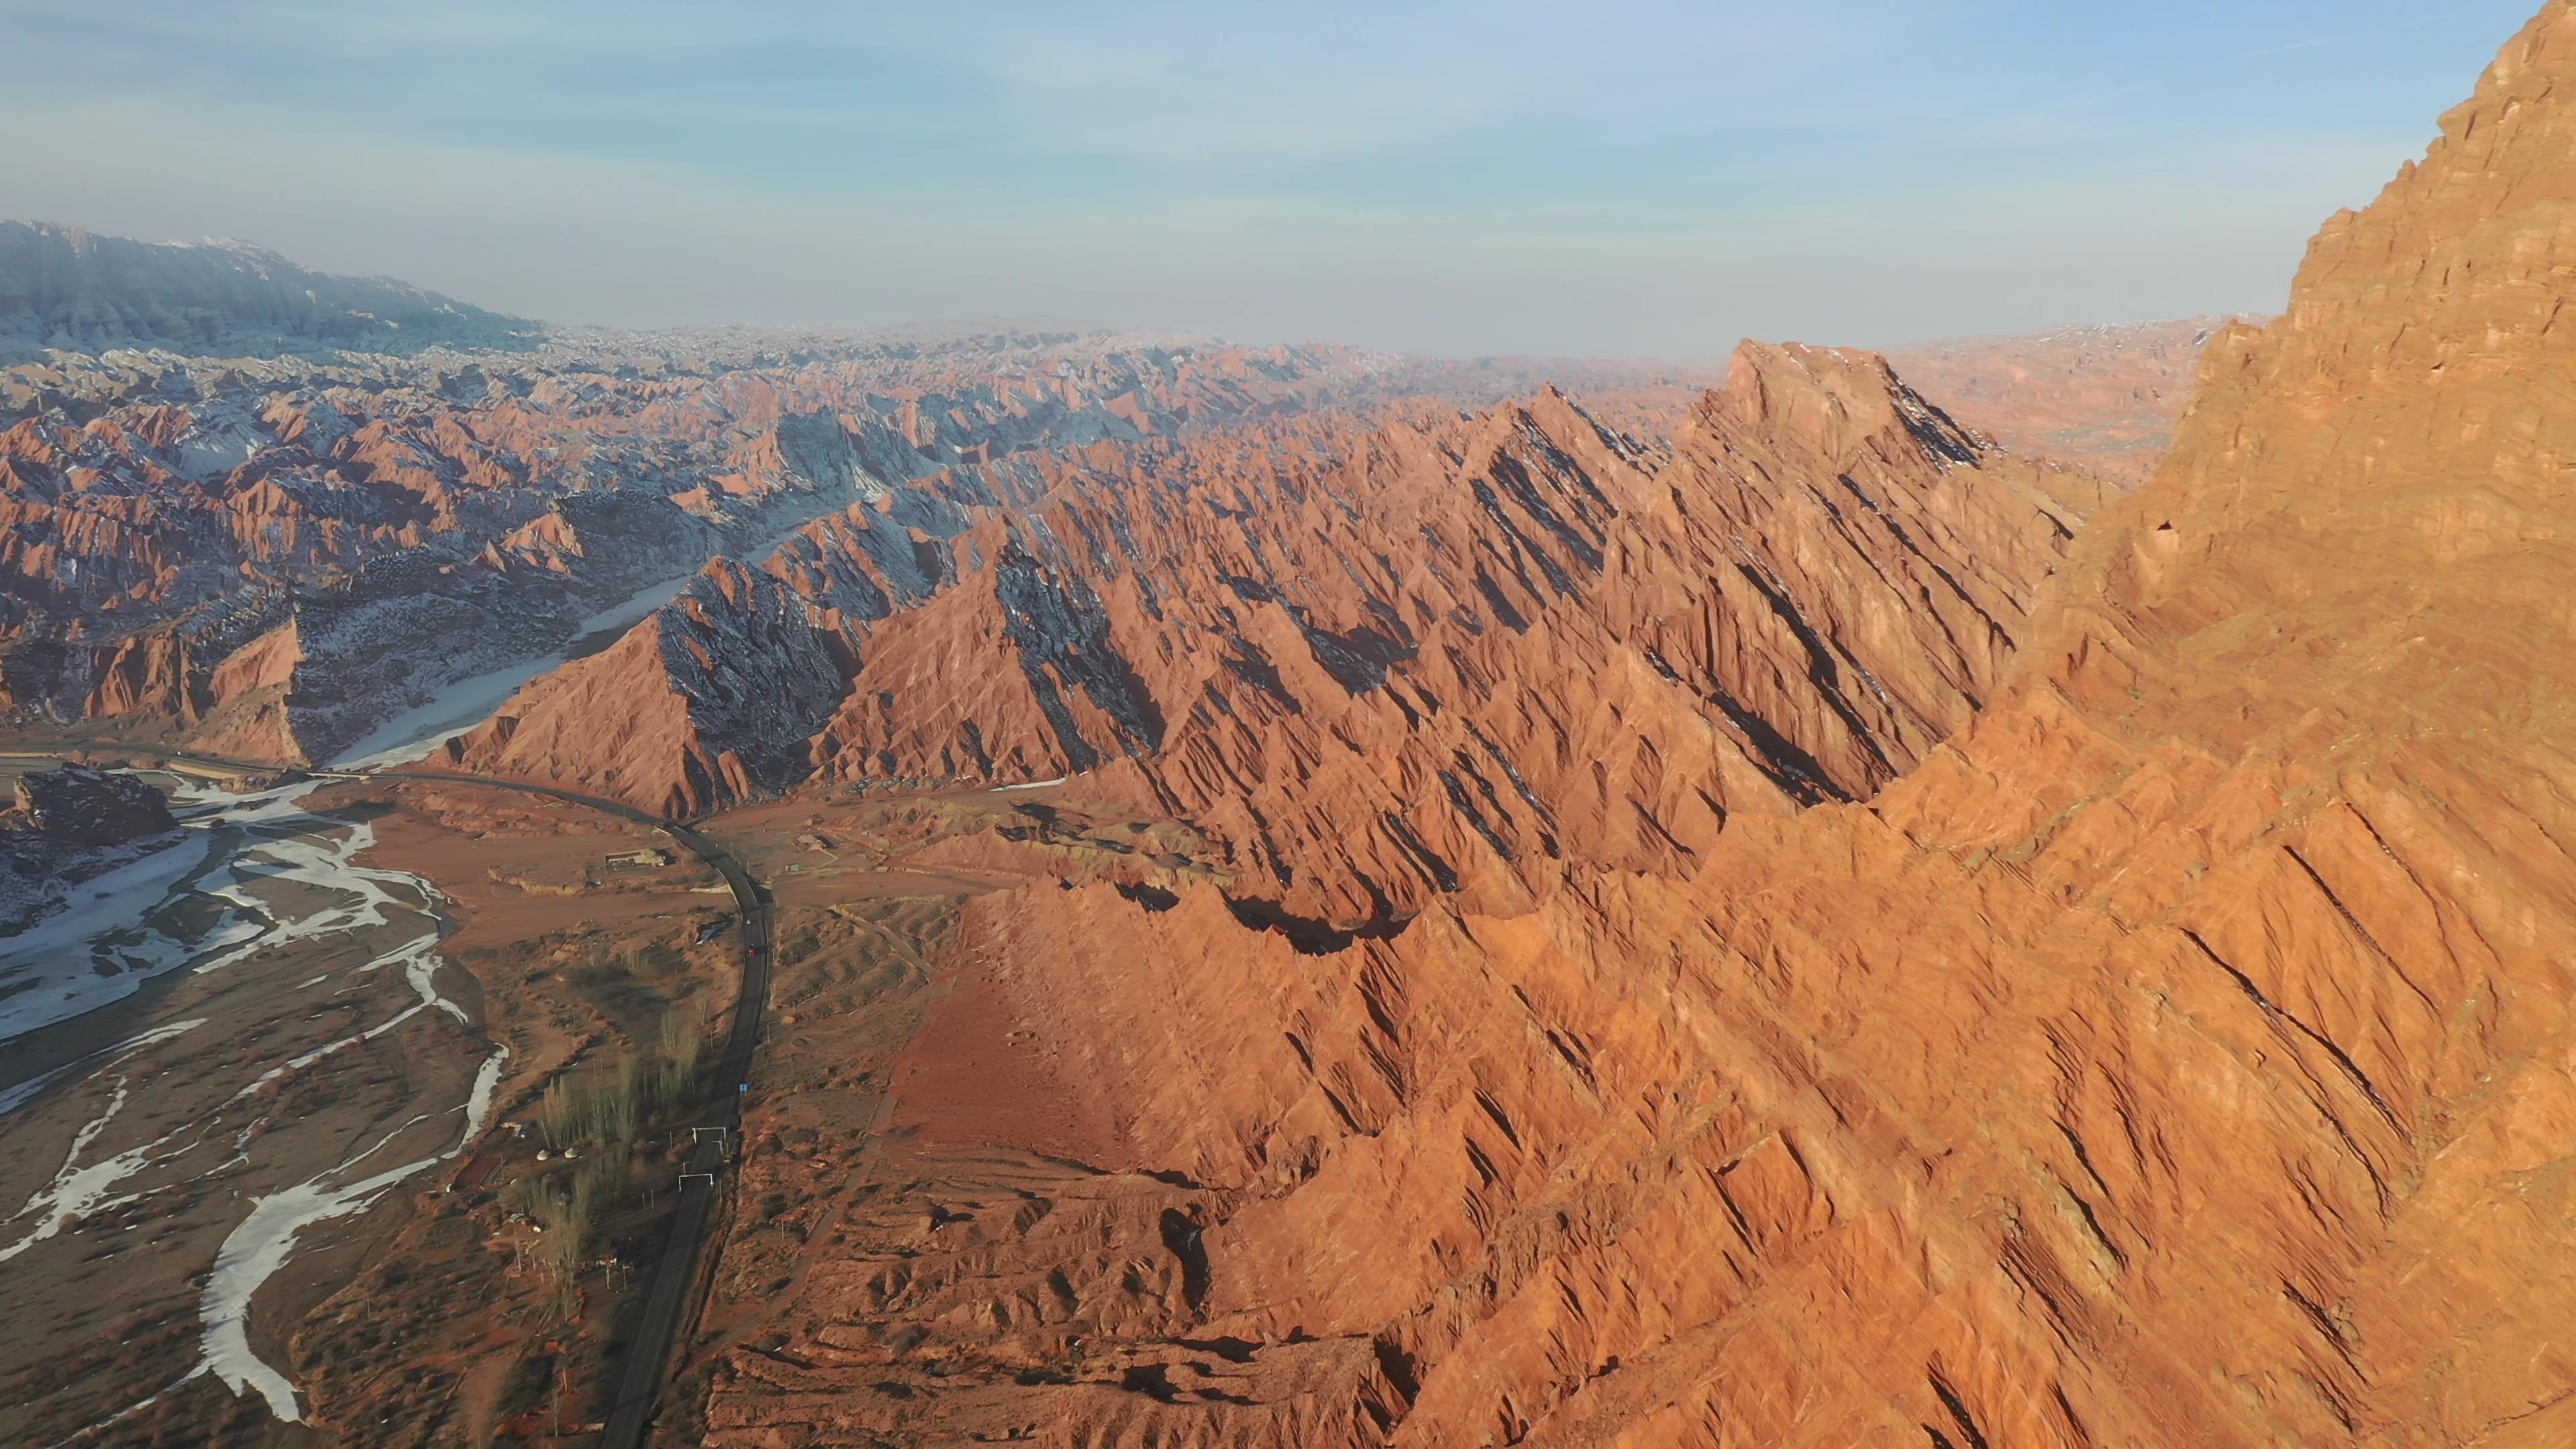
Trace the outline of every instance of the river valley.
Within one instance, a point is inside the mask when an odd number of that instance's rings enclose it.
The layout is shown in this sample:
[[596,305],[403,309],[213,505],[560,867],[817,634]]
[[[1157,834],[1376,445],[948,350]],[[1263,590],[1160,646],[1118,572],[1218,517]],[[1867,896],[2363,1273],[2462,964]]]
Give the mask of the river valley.
[[[359,863],[375,836],[367,821],[311,813],[310,782],[238,797],[191,784],[176,796],[193,818],[183,841],[116,873],[119,878],[13,946],[9,963],[41,951],[70,986],[47,982],[19,994],[29,1004],[0,1020],[10,1039],[0,1082],[0,1275],[14,1307],[0,1338],[35,1338],[94,1354],[104,1338],[124,1369],[115,1379],[161,1386],[123,1403],[95,1401],[91,1374],[11,1384],[10,1440],[103,1429],[197,1379],[211,1377],[283,1424],[302,1417],[296,1391],[251,1304],[318,1228],[363,1212],[389,1189],[457,1156],[484,1130],[507,1053],[480,1032],[476,983],[441,958],[438,891],[421,877]],[[21,1344],[5,1357],[32,1370],[48,1364]]]

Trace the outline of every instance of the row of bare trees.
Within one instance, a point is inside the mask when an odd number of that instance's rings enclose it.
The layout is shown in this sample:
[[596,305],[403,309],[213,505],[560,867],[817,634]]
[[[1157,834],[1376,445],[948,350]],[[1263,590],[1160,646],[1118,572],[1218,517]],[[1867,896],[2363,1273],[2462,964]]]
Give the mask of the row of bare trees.
[[607,1068],[580,1076],[560,1075],[548,1084],[539,1103],[539,1127],[549,1149],[560,1152],[584,1143],[631,1144],[644,1123],[688,1104],[693,1098],[702,1056],[702,1036],[696,1012],[676,1007],[663,1014],[657,1046],[641,1061],[633,1052],[623,1053]]
[[567,1072],[549,1081],[538,1103],[538,1129],[551,1152],[590,1148],[569,1171],[531,1173],[511,1184],[508,1201],[513,1210],[525,1214],[540,1231],[530,1250],[532,1263],[556,1293],[559,1310],[567,1319],[579,1313],[579,1275],[602,1211],[620,1199],[630,1187],[633,1142],[648,1125],[693,1103],[703,1057],[702,1027],[695,1009],[676,1007],[664,1012],[654,1048],[647,1054],[621,1053],[611,1064],[578,1074]]

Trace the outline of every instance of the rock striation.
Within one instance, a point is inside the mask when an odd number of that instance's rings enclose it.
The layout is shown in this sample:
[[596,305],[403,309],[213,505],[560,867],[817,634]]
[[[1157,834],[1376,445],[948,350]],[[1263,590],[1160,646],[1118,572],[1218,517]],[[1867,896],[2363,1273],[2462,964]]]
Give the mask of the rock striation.
[[[2096,486],[2078,473],[2005,456],[1953,423],[1868,354],[1748,343],[1666,450],[1610,430],[1560,392],[1468,418],[1429,416],[1373,427],[1323,417],[1219,431],[1169,445],[1096,448],[1036,470],[942,480],[946,499],[1021,497],[940,545],[903,543],[896,500],[819,523],[736,589],[694,590],[617,650],[533,685],[459,750],[462,764],[616,789],[641,806],[695,809],[794,783],[808,767],[835,782],[1025,783],[1076,774],[1220,838],[1247,897],[1340,931],[1387,924],[1438,895],[1518,902],[1568,860],[1672,870],[1706,846],[1729,815],[1864,796],[1914,763],[1990,695]],[[756,720],[734,711],[734,668],[784,682]],[[663,682],[645,719],[629,716],[614,696],[639,671]],[[849,671],[837,696],[822,686],[826,657]]]
[[[1649,869],[1571,855],[1550,887],[1499,909],[1441,895],[1397,931],[1305,944],[1249,922],[1212,886],[1155,899],[1105,884],[994,893],[969,904],[954,976],[1004,1053],[1025,1053],[1092,1126],[1084,1165],[980,1183],[970,1223],[863,1272],[817,1267],[764,1345],[722,1350],[705,1421],[713,1444],[865,1443],[886,1410],[910,1432],[1090,1445],[2560,1445],[2576,1435],[2563,1309],[2576,1232],[2565,1153],[2576,1124],[2576,812],[2568,793],[2570,503],[2561,461],[2576,453],[2576,344],[2559,324],[2576,282],[2576,2],[2552,0],[2378,201],[2326,224],[2279,320],[2222,334],[2157,478],[2089,523],[1967,728],[1802,813],[1737,810],[1689,856]],[[989,1108],[970,1120],[920,1078],[905,1119],[960,1153],[960,1183],[1004,1153],[1058,1150]],[[1735,407],[1793,436],[1816,405],[1731,386]]]

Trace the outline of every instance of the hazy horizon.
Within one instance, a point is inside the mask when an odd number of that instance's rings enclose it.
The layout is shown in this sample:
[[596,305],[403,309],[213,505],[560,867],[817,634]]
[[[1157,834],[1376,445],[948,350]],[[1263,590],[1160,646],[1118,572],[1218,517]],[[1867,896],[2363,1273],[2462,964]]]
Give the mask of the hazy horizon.
[[0,155],[0,212],[143,239],[236,236],[321,271],[397,277],[483,307],[565,324],[878,326],[944,319],[1036,318],[1211,332],[1247,342],[1339,341],[1425,355],[1712,358],[1744,335],[1866,345],[2276,308],[2308,237],[2333,209],[2365,203],[2432,135],[2424,120],[2467,88],[2527,0],[2464,0],[2436,14],[2386,1],[2213,4],[2077,15],[2029,0],[1832,5],[1618,3],[1571,14],[1531,5],[1321,6],[1291,19],[1146,4],[1047,9],[1008,3],[954,16],[803,3],[732,17],[671,5],[557,5],[539,16],[478,0],[429,14],[292,3],[185,7],[156,0],[109,15],[0,0],[21,66],[0,115],[35,144]]

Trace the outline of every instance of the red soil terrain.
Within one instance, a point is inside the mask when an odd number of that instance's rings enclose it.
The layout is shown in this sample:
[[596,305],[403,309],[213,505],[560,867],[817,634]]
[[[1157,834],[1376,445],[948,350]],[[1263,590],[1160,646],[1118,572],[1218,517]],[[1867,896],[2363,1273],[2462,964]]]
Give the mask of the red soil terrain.
[[[1747,343],[1705,394],[1695,373],[1599,371],[1606,407],[1531,387],[1467,415],[1371,375],[1369,357],[1216,352],[1104,362],[1087,384],[1037,357],[881,393],[873,362],[644,375],[301,381],[261,407],[266,462],[212,467],[232,422],[115,399],[86,424],[0,433],[0,563],[17,581],[1,678],[19,709],[155,726],[286,758],[403,655],[360,575],[465,540],[452,618],[494,618],[589,570],[641,539],[688,560],[773,501],[871,483],[770,553],[715,561],[618,643],[535,682],[448,758],[697,814],[774,892],[781,959],[701,1314],[663,1402],[659,1441],[766,1448],[1016,1442],[1096,1449],[1844,1446],[2556,1446],[2576,1441],[2576,1157],[2576,808],[2568,783],[2576,345],[2556,330],[2576,275],[2576,0],[2553,0],[2375,204],[2327,223],[2274,323],[1925,348],[1906,358]],[[534,1154],[494,1137],[459,1193],[406,1199],[309,1266],[273,1317],[323,1438],[422,1443],[546,1437],[550,1376],[590,1415],[623,1290],[592,1263],[567,1315],[530,1273],[498,1191]],[[720,903],[670,879],[591,878],[586,864],[636,832],[419,785],[397,791],[381,853],[454,885],[455,955],[512,1056],[503,1119],[529,1122],[550,1073],[641,1044],[667,997],[723,1005]],[[571,471],[651,475],[653,524],[584,512]],[[699,954],[663,976],[605,969],[654,943]]]
[[[2564,1310],[2576,1255],[2575,858],[2568,741],[2575,344],[2557,327],[2576,272],[2576,0],[2553,0],[2379,200],[2319,234],[2281,320],[2217,338],[2167,464],[2065,541],[2044,475],[1997,466],[1857,359],[1754,349],[1664,459],[1594,429],[1561,399],[1371,445],[1253,501],[1207,460],[1134,489],[1132,507],[980,535],[982,584],[941,593],[974,644],[885,701],[865,681],[910,642],[872,633],[825,765],[891,756],[1014,777],[1079,767],[1112,799],[1150,792],[1203,828],[1210,880],[1083,876],[970,898],[934,971],[931,1021],[882,1133],[835,1160],[791,1145],[792,1093],[762,1101],[739,1193],[796,1229],[795,1267],[719,1291],[764,1327],[701,1347],[703,1439],[724,1446],[1020,1441],[1085,1446],[2561,1445],[2576,1440],[2576,1366]],[[1028,664],[1027,619],[1073,620]]]

